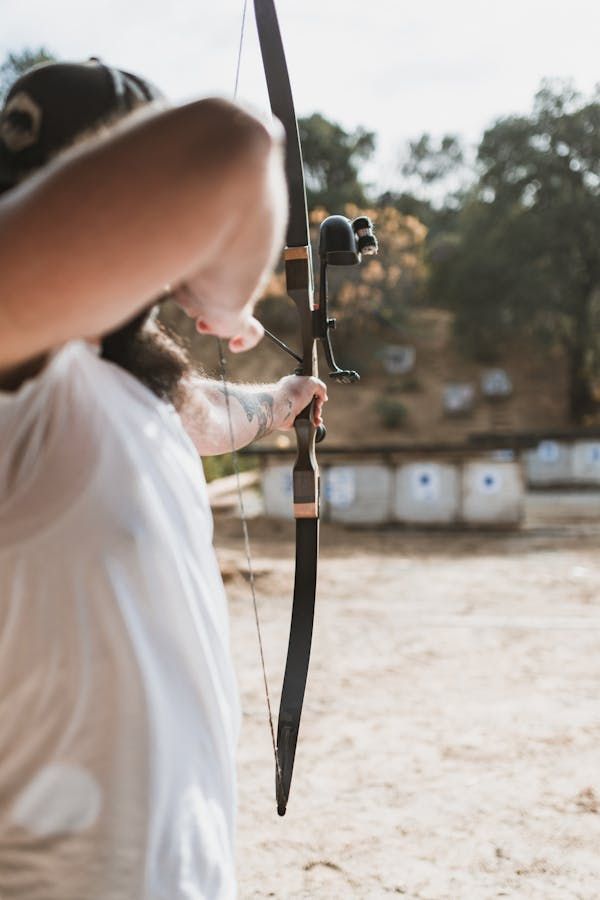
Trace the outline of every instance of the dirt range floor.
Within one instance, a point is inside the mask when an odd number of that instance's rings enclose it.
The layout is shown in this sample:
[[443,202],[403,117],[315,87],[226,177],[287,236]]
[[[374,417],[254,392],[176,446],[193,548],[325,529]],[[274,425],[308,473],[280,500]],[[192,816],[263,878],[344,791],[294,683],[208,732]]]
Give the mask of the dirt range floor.
[[[432,900],[505,897],[556,900],[600,898],[600,525],[545,528],[514,534],[417,534],[400,531],[349,531],[327,525],[323,528],[317,611],[310,672],[289,807],[285,819],[276,816],[272,752],[249,587],[242,575],[244,564],[239,522],[216,518],[216,541],[230,597],[233,642],[244,712],[239,764],[238,872],[241,898],[384,898],[394,896]],[[256,519],[250,525],[264,644],[275,716],[285,658],[292,586],[293,527]]]

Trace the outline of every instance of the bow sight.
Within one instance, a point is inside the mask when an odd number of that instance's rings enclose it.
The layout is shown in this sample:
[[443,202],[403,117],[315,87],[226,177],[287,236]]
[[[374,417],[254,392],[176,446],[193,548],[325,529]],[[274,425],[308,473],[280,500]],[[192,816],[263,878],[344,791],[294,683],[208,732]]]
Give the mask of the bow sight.
[[[326,359],[330,369],[329,377],[340,383],[351,384],[361,379],[357,371],[340,368],[335,360],[330,333],[336,326],[336,319],[328,315],[328,286],[327,271],[329,266],[354,266],[360,264],[363,255],[369,256],[376,255],[378,251],[378,245],[371,220],[366,216],[360,216],[352,220],[340,215],[333,215],[328,217],[321,223],[318,253],[320,262],[319,290],[312,312],[313,338],[321,341]],[[278,346],[302,365],[303,358],[265,328],[265,335]]]
[[352,221],[341,215],[334,215],[325,219],[320,226],[319,254],[320,264],[319,296],[313,312],[315,337],[321,340],[324,352],[330,368],[329,377],[340,383],[354,383],[361,378],[355,370],[340,369],[335,360],[330,335],[336,324],[336,319],[328,317],[328,291],[327,270],[328,266],[352,266],[360,264],[363,255],[375,255],[379,251],[371,220],[365,216],[358,217]]

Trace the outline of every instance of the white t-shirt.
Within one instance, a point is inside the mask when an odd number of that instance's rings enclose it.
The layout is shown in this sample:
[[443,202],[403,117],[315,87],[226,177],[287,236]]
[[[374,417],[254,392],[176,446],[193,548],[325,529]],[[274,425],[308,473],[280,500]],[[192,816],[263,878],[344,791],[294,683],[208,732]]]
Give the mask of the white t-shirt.
[[12,394],[0,392],[0,899],[5,900],[208,900],[235,897],[233,850],[235,797],[234,755],[239,723],[238,697],[229,651],[226,599],[212,546],[212,522],[201,464],[176,412],[121,369],[104,361],[84,342],[71,342],[53,357],[42,373]]

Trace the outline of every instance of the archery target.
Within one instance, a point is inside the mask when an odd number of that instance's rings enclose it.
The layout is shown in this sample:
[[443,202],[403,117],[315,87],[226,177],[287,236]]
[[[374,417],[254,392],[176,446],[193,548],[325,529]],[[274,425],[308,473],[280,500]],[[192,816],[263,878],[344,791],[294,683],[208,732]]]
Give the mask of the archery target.
[[600,444],[591,444],[587,449],[587,459],[589,464],[595,466],[600,466]]
[[573,448],[573,467],[574,479],[577,484],[586,485],[596,485],[600,484],[600,442],[596,441],[582,441],[576,443]]
[[356,498],[356,481],[354,469],[350,467],[336,467],[329,470],[325,481],[324,492],[325,497],[332,508],[343,509],[347,509],[351,507]]
[[480,492],[488,495],[498,493],[502,487],[502,473],[497,469],[490,469],[480,472],[477,481]]
[[462,503],[461,518],[467,524],[516,525],[521,521],[524,511],[524,485],[520,465],[516,462],[492,462],[488,460],[480,459],[466,462],[463,467],[462,488]]
[[395,479],[394,520],[408,524],[439,525],[449,524],[456,521],[458,515],[460,491],[459,486],[459,471],[456,465],[450,463],[428,462],[423,461],[403,464],[397,468]]
[[293,519],[293,490],[292,471],[289,464],[271,466],[263,471],[261,480],[265,514],[269,517],[280,519]]
[[573,469],[573,449],[572,445],[552,440],[542,440],[534,450],[526,451],[523,456],[524,465],[528,484],[534,486],[567,484],[573,481],[574,474]]
[[545,440],[540,442],[537,449],[537,456],[540,462],[546,464],[554,464],[559,460],[560,452],[558,442],[550,440]]
[[327,502],[327,515],[333,521],[355,525],[382,524],[391,519],[392,473],[388,465],[365,463],[358,463],[352,466],[332,466],[325,471],[323,479],[324,496]]
[[417,466],[410,474],[410,482],[412,495],[415,500],[427,503],[432,503],[438,500],[440,492],[440,479],[439,470],[432,465]]

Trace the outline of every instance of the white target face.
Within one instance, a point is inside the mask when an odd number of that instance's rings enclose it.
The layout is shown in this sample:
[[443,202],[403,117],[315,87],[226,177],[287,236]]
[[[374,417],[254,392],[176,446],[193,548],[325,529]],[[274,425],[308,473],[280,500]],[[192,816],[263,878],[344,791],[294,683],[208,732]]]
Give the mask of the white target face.
[[340,508],[348,508],[354,503],[356,496],[356,478],[354,469],[347,467],[336,467],[328,471],[325,483],[325,495],[327,500],[333,507]]
[[291,470],[279,472],[279,487],[283,496],[291,499],[293,496],[293,478]]
[[591,444],[587,449],[587,463],[593,466],[600,468],[600,444]]
[[440,479],[438,470],[432,466],[420,466],[411,471],[411,492],[413,499],[421,502],[430,503],[434,502],[439,499],[440,491]]
[[481,493],[490,495],[491,494],[496,494],[500,491],[502,484],[502,478],[499,472],[489,469],[481,472],[478,477],[478,487]]
[[553,464],[558,461],[560,452],[558,443],[550,440],[540,442],[538,446],[537,451],[538,458],[542,463],[549,464]]

